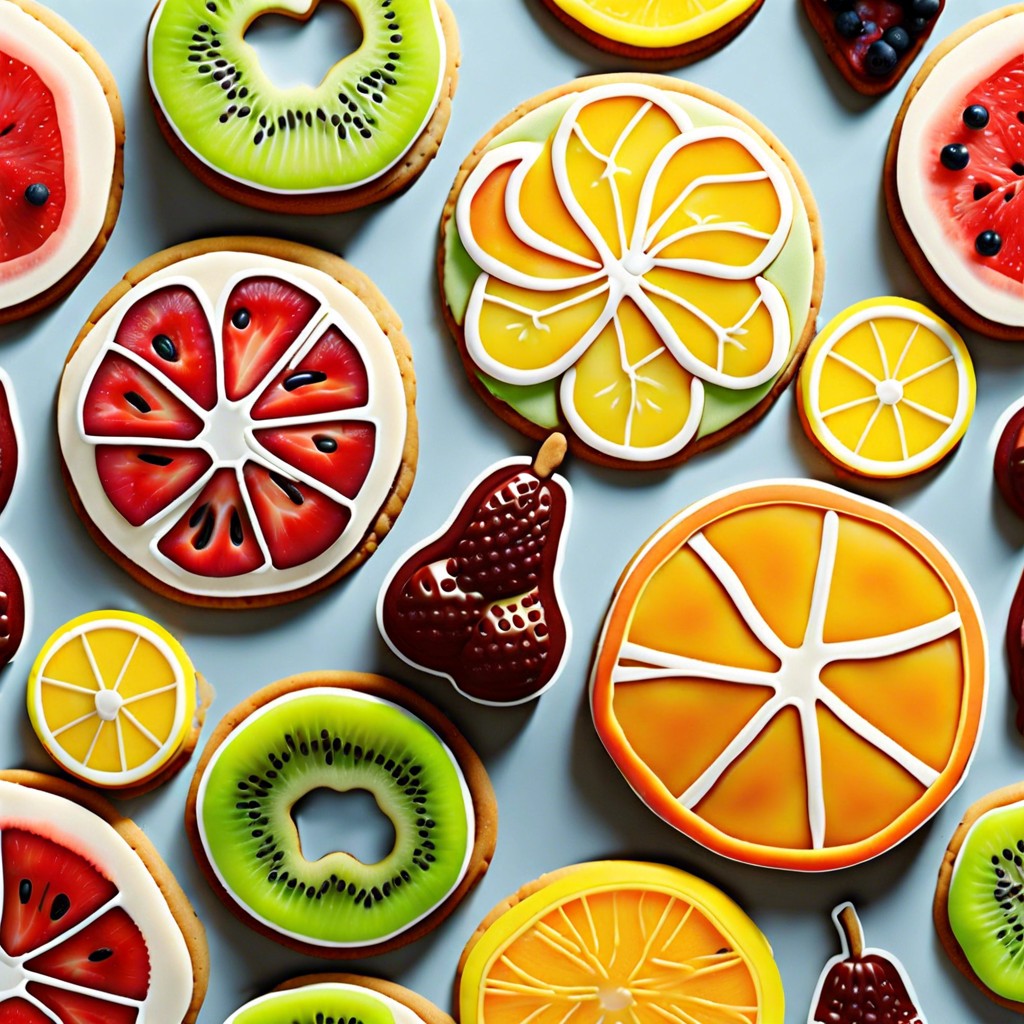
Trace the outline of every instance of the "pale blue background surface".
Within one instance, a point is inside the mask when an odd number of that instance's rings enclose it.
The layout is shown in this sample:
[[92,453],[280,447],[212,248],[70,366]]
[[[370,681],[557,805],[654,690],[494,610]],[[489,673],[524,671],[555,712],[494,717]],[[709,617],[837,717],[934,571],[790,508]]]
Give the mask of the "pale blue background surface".
[[[218,692],[212,721],[260,686],[294,672],[326,668],[382,671],[407,681],[442,705],[484,757],[497,789],[501,818],[498,852],[489,875],[438,932],[392,955],[352,965],[408,985],[448,1009],[455,967],[463,945],[489,908],[541,873],[577,861],[612,856],[661,859],[693,870],[725,888],[753,915],[775,947],[787,991],[787,1022],[802,1022],[821,966],[837,949],[828,912],[845,897],[858,900],[870,944],[895,950],[905,960],[932,1023],[1013,1019],[963,981],[942,954],[930,922],[934,878],[947,842],[965,808],[985,792],[1024,776],[1023,746],[1013,727],[1001,644],[1006,612],[1023,563],[1024,526],[1004,509],[990,482],[991,434],[1001,411],[1024,391],[1024,348],[968,337],[979,375],[979,409],[964,443],[951,461],[908,484],[857,487],[900,507],[937,535],[961,563],[984,607],[993,654],[991,699],[978,756],[963,788],[920,834],[875,863],[827,877],[803,877],[732,865],[676,834],[641,806],[598,744],[584,701],[590,648],[620,569],[652,531],[691,499],[764,476],[809,476],[832,482],[836,476],[805,439],[788,392],[757,429],[674,472],[624,475],[573,462],[567,469],[577,498],[564,582],[578,641],[563,679],[537,706],[501,711],[470,704],[438,681],[401,666],[378,637],[372,614],[378,588],[393,560],[444,521],[465,485],[491,462],[531,448],[472,395],[440,315],[433,270],[437,221],[457,168],[481,135],[523,99],[577,76],[629,67],[578,42],[534,0],[451,0],[462,31],[464,64],[452,122],[438,158],[408,194],[377,208],[342,216],[302,219],[257,213],[218,197],[190,176],[165,146],[149,109],[141,62],[149,4],[140,0],[51,0],[101,51],[119,82],[127,117],[126,191],[120,221],[101,260],[73,295],[48,313],[0,330],[0,361],[15,381],[28,441],[23,473],[0,530],[25,560],[36,587],[36,627],[0,686],[0,765],[51,768],[28,726],[23,704],[26,672],[48,632],[76,614],[108,605],[149,613],[175,631]],[[214,613],[175,606],[134,583],[94,546],[65,499],[52,423],[54,395],[65,355],[94,305],[128,268],[162,247],[222,232],[279,235],[339,252],[373,277],[403,318],[416,355],[421,436],[420,473],[405,512],[378,554],[348,581],[309,601],[262,613]],[[679,73],[742,103],[779,135],[806,171],[822,211],[828,266],[823,314],[828,318],[853,301],[890,292],[928,301],[888,230],[880,190],[881,163],[902,90],[871,104],[854,95],[831,68],[795,0],[770,0],[745,33],[722,52]],[[188,771],[156,793],[121,806],[144,827],[176,873],[208,928],[213,972],[201,1024],[219,1024],[244,1000],[295,974],[331,969],[330,963],[300,956],[247,930],[220,905],[193,862],[182,824]],[[325,29],[304,30],[270,66],[326,69],[332,60],[327,38],[347,21],[324,0]],[[951,0],[930,45],[970,19],[998,6],[993,0]]]

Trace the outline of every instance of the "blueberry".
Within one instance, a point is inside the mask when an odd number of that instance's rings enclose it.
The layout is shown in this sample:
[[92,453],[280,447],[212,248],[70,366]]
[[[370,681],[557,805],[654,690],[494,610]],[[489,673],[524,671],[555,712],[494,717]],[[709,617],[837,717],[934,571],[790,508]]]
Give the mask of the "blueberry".
[[977,251],[980,256],[989,258],[998,255],[1001,250],[1003,243],[1001,236],[996,232],[991,230],[987,230],[978,235],[975,245]]
[[867,51],[864,62],[867,72],[871,75],[877,77],[884,77],[893,71],[898,63],[898,54],[892,46],[880,39],[871,44]]
[[835,28],[839,35],[848,39],[854,39],[861,35],[864,25],[863,21],[860,18],[853,10],[840,13],[835,20]]
[[878,27],[876,23],[872,21],[864,21],[861,34],[867,36],[872,36],[878,33]]
[[49,199],[51,194],[49,189],[45,184],[39,183],[33,183],[27,187],[24,194],[27,201],[30,205],[37,207],[41,207],[45,205]]
[[981,105],[976,104],[967,107],[963,113],[963,122],[969,128],[975,130],[980,130],[985,128],[989,124],[990,118],[989,110]]
[[919,17],[909,17],[904,23],[907,30],[911,35],[916,36],[923,34],[929,28],[930,19]]
[[897,54],[901,54],[907,51],[911,44],[909,33],[903,27],[895,26],[886,30],[882,38]]
[[970,153],[967,147],[960,143],[952,143],[943,148],[940,155],[940,159],[943,166],[950,170],[956,171],[960,171],[966,168],[970,162]]
[[941,0],[912,0],[910,7],[910,12],[912,16],[931,20],[938,15],[941,7]]

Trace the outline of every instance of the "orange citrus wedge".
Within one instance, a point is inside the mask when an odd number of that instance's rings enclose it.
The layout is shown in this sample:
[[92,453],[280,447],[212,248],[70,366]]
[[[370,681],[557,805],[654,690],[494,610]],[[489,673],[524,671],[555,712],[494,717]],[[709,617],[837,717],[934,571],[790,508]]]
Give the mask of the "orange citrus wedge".
[[678,869],[656,864],[606,861],[573,866],[540,878],[490,915],[469,944],[460,963],[458,991],[461,1024],[699,1024],[782,1024],[784,999],[780,976],[766,939],[746,914],[715,887]]
[[957,446],[967,429],[975,406],[976,384],[971,357],[959,333],[921,304],[898,298],[888,297],[864,301],[847,309],[830,322],[810,346],[799,377],[799,410],[807,435],[825,455],[843,467],[868,477],[891,478],[908,476],[934,466]]
[[638,554],[620,582],[604,625],[591,680],[592,709],[598,733],[617,765],[643,800],[668,823],[720,854],[753,864],[810,871],[845,867],[874,857],[901,841],[937,811],[961,782],[978,739],[986,688],[986,640],[977,603],[963,575],[937,541],[893,509],[811,481],[778,481],[727,490],[693,506],[665,525]]
[[197,708],[197,674],[183,648],[165,629],[143,616],[117,611],[100,611],[81,616],[63,625],[47,640],[30,672],[27,695],[31,723],[48,754],[66,771],[91,785],[113,789],[141,786],[169,767],[185,747],[195,727]]

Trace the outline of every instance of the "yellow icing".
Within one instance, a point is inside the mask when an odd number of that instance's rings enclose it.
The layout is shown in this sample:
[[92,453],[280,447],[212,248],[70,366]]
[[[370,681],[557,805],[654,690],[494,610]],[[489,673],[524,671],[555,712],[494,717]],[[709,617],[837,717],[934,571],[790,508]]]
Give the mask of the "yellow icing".
[[529,894],[492,922],[472,945],[461,972],[459,999],[461,1024],[559,1024],[571,1015],[575,1024],[662,1024],[666,1020],[727,1020],[735,1024],[782,1024],[784,998],[778,971],[765,938],[743,911],[713,886],[673,867],[631,862],[599,862],[571,868]]

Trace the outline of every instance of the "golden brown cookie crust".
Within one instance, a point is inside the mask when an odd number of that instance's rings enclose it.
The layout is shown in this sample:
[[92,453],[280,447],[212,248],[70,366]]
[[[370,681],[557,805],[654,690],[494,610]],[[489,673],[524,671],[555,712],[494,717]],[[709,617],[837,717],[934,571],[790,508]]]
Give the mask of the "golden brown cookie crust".
[[358,975],[328,973],[301,976],[283,983],[275,988],[275,992],[289,991],[319,984],[340,984],[356,986],[368,989],[390,998],[407,1007],[427,1024],[454,1024],[452,1018],[423,997],[404,987],[384,980]]
[[415,412],[416,384],[411,347],[404,334],[400,318],[370,278],[339,257],[311,247],[277,239],[240,236],[198,240],[163,250],[135,266],[99,303],[80,332],[65,361],[65,367],[97,323],[126,293],[155,273],[175,263],[204,254],[225,251],[259,254],[301,264],[328,274],[356,295],[367,307],[392,345],[403,383],[407,412],[407,429],[401,463],[387,498],[359,546],[338,567],[299,590],[241,598],[220,598],[191,594],[164,584],[127,557],[106,538],[86,512],[62,455],[61,466],[66,488],[73,507],[99,547],[136,580],[162,596],[190,605],[215,608],[251,608],[272,606],[301,599],[324,589],[355,569],[375,551],[399,515],[412,488],[418,456],[418,429]]
[[983,815],[993,810],[1024,800],[1024,782],[994,791],[970,806],[951,839],[940,868],[933,907],[933,919],[938,935],[949,958],[965,977],[994,1002],[1019,1013],[1024,1013],[1024,1003],[1006,999],[991,991],[976,974],[954,934],[948,917],[948,895],[956,859],[974,823]]
[[911,103],[938,62],[959,44],[983,27],[1012,15],[1024,12],[1024,4],[1018,3],[975,19],[940,43],[931,54],[911,84],[893,126],[885,161],[883,183],[889,222],[906,258],[928,292],[951,316],[968,327],[989,337],[1009,341],[1024,341],[1024,328],[999,323],[982,316],[950,290],[934,269],[921,248],[904,215],[898,192],[897,173],[897,159],[904,120]]
[[[267,937],[305,954],[328,959],[357,959],[384,954],[419,939],[442,923],[484,875],[493,859],[497,837],[497,802],[488,774],[475,751],[442,711],[411,690],[385,677],[355,672],[323,671],[298,674],[266,686],[228,712],[211,735],[196,769],[188,795],[185,823],[196,859],[210,885],[227,908],[242,922]],[[349,948],[326,948],[286,936],[251,917],[223,888],[205,854],[197,819],[196,802],[203,775],[212,756],[234,729],[258,709],[281,696],[313,687],[324,687],[353,690],[377,696],[405,708],[433,729],[453,754],[464,776],[473,802],[476,837],[465,876],[448,898],[423,919],[390,940],[371,945]]]
[[105,247],[117,221],[122,199],[124,183],[123,163],[125,136],[124,114],[116,83],[108,67],[93,46],[65,21],[33,0],[6,0],[19,7],[57,35],[84,59],[102,86],[114,125],[115,141],[115,159],[104,222],[98,235],[85,255],[67,274],[48,289],[17,304],[0,310],[0,324],[6,324],[29,316],[50,306],[71,292],[81,281],[92,267]]
[[807,211],[814,253],[814,275],[810,306],[803,330],[794,342],[788,362],[770,389],[757,405],[725,428],[695,440],[674,456],[656,461],[638,462],[612,457],[589,446],[561,422],[555,429],[565,432],[571,452],[585,460],[611,468],[644,471],[674,467],[748,429],[764,416],[792,380],[814,335],[824,287],[825,260],[820,217],[809,184],[793,158],[774,134],[738,105],[716,93],[692,83],[661,75],[624,73],[584,77],[547,91],[523,103],[491,129],[477,144],[458,172],[442,214],[437,264],[441,303],[446,323],[455,339],[470,385],[495,414],[515,429],[541,443],[552,433],[552,429],[532,422],[492,394],[482,382],[468,353],[463,327],[456,320],[445,296],[445,262],[448,230],[462,188],[493,139],[534,109],[568,95],[583,92],[592,87],[620,84],[638,84],[688,95],[712,104],[742,121],[756,133],[786,167]]
[[[438,152],[451,116],[452,101],[457,88],[461,54],[457,24],[453,13],[444,0],[434,0],[445,40],[447,64],[437,105],[431,118],[410,148],[396,165],[379,177],[361,186],[341,191],[310,194],[285,195],[249,186],[219,173],[197,157],[180,139],[165,116],[155,95],[149,86],[150,104],[163,136],[180,161],[205,185],[234,202],[271,212],[290,214],[320,215],[346,212],[379,202],[408,188],[423,172]],[[320,3],[316,0],[305,15],[297,16],[289,11],[289,16],[303,22],[311,19]],[[148,51],[146,61],[146,77],[149,82]],[[266,10],[273,11],[272,3]]]
[[62,797],[83,806],[110,824],[141,859],[160,890],[187,946],[193,964],[193,991],[189,1011],[181,1024],[194,1024],[206,994],[209,978],[209,955],[204,927],[174,876],[145,834],[132,820],[121,815],[114,807],[98,794],[49,775],[25,770],[0,770],[0,780],[28,787]]

